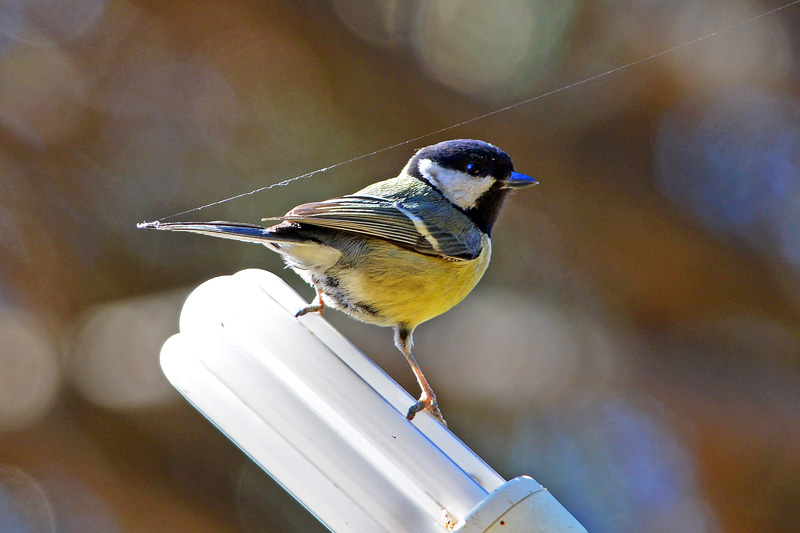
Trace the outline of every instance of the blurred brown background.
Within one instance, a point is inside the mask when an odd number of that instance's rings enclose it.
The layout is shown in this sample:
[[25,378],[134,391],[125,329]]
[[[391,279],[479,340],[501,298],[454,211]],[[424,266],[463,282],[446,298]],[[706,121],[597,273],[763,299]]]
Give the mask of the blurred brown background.
[[[136,225],[356,157],[606,72],[779,7],[781,2],[746,0],[559,1],[280,1],[1,0],[0,7],[0,523],[1,531],[318,531],[322,527],[170,388],[158,366],[159,347],[177,328],[178,313],[188,290],[211,277],[259,266],[282,275],[310,299],[313,293],[261,247],[200,237],[136,230]],[[528,473],[546,486],[591,531],[790,531],[800,526],[800,8],[795,6],[678,50],[497,114],[282,187],[185,215],[181,219],[257,221],[303,202],[343,194],[396,174],[416,148],[450,138],[480,138],[506,149],[519,169],[542,183],[511,198],[495,231],[493,264],[479,287],[460,307],[418,328],[416,355],[438,394],[450,428],[507,478]],[[326,315],[409,391],[417,387],[388,330],[362,325],[332,311]]]

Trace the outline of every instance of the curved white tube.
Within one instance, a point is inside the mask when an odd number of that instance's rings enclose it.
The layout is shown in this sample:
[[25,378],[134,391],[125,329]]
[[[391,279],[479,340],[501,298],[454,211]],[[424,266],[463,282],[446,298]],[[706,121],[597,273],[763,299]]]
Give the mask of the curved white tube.
[[274,274],[258,270],[249,270],[210,280],[196,289],[187,300],[180,319],[180,333],[167,340],[161,352],[161,365],[168,379],[196,407],[330,529],[337,531],[443,531],[443,526],[465,530],[469,517],[488,496],[507,483],[448,430],[423,411],[410,423],[403,414],[415,400],[317,313],[295,318],[294,313],[305,305],[303,299]]

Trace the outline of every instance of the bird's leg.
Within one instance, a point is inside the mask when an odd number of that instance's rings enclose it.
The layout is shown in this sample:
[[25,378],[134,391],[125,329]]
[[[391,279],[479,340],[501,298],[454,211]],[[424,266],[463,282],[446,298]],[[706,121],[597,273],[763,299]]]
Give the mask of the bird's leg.
[[446,427],[447,425],[441,413],[434,393],[424,376],[411,351],[413,343],[412,334],[412,330],[398,325],[395,330],[394,342],[398,349],[403,353],[411,367],[414,374],[422,390],[421,396],[417,402],[408,409],[407,416],[409,420],[413,419],[415,415],[423,409],[428,411],[441,423]]
[[299,317],[311,312],[319,312],[321,316],[325,308],[326,307],[322,298],[323,294],[320,288],[315,286],[317,294],[317,303],[308,305],[300,310],[295,314],[295,317]]

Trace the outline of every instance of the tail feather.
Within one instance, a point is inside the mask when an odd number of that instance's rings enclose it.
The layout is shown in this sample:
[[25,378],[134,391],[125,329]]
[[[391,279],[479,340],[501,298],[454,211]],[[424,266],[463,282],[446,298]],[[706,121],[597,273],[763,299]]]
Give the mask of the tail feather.
[[251,224],[222,221],[204,222],[144,222],[137,224],[137,228],[189,232],[236,240],[263,244],[270,241],[283,240],[265,227]]

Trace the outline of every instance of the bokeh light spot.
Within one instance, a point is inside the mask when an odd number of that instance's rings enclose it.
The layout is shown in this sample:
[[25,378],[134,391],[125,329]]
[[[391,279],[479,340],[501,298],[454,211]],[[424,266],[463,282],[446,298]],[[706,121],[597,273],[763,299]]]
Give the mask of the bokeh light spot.
[[629,531],[715,531],[715,517],[709,512],[700,492],[692,456],[673,432],[669,417],[658,403],[646,396],[617,395],[610,391],[593,391],[584,388],[581,393],[558,405],[538,417],[532,417],[520,423],[515,431],[511,448],[511,462],[515,470],[538,471],[537,480],[553,480],[549,487],[571,502],[570,509],[589,531],[604,532]]
[[27,532],[48,533],[57,531],[54,514],[48,498],[38,481],[21,469],[10,465],[0,465],[0,531],[7,533]]
[[414,12],[417,8],[415,3],[402,0],[373,0],[355,3],[348,0],[333,0],[332,5],[337,15],[351,32],[372,43],[385,46],[396,46],[404,44],[408,41],[410,30],[409,24]]
[[697,103],[686,103],[674,109],[664,118],[658,133],[656,149],[656,171],[660,186],[676,208],[699,221],[714,232],[737,237],[760,251],[768,252],[776,248],[790,262],[800,268],[800,138],[800,101],[753,90],[724,93],[702,107]]
[[21,46],[6,55],[0,62],[0,121],[24,140],[38,144],[50,144],[58,141],[72,133],[77,128],[84,109],[83,100],[86,83],[80,70],[71,56],[54,47],[39,47]]
[[11,429],[32,423],[48,412],[58,392],[60,383],[60,372],[57,349],[50,333],[41,323],[28,314],[10,310],[0,310],[0,401],[0,429]]
[[39,33],[43,39],[58,42],[71,42],[83,37],[92,31],[103,14],[105,6],[105,0],[29,0],[25,2],[30,27],[27,39],[35,39]]
[[178,316],[186,296],[186,291],[176,291],[162,295],[145,297],[98,306],[86,313],[79,326],[68,369],[70,380],[82,396],[95,404],[114,409],[129,409],[161,405],[176,400],[177,395],[161,371],[159,360],[160,349],[167,338],[178,331]]
[[[483,289],[468,297],[466,305],[458,306],[429,325],[422,325],[415,334],[418,348],[417,356],[425,361],[425,368],[434,369],[452,383],[470,383],[469,387],[461,390],[473,400],[479,399],[498,408],[514,409],[531,402],[551,400],[567,391],[571,383],[580,382],[584,372],[590,372],[597,380],[605,369],[616,368],[621,349],[613,340],[613,336],[598,323],[575,321],[555,308],[535,304],[519,296]],[[435,352],[436,358],[426,358],[431,351]],[[453,389],[449,395],[459,394],[459,389]],[[465,328],[465,323],[476,326]]]
[[[771,80],[780,80],[792,67],[791,45],[788,30],[782,26],[780,17],[768,17],[747,25],[746,31],[726,32],[703,42],[703,46],[694,46],[684,52],[665,56],[676,77],[689,84],[703,87],[707,90],[723,90],[735,83],[755,83],[764,84]],[[756,16],[761,10],[761,6],[750,1],[734,0],[716,0],[708,2],[683,1],[674,3],[672,16],[664,27],[668,30],[665,35],[664,48],[687,42],[725,27]]]
[[76,479],[65,477],[53,477],[42,480],[41,485],[47,496],[56,521],[56,531],[67,533],[99,532],[108,533],[115,533],[120,531],[119,523],[108,503],[97,493]]
[[525,79],[534,77],[536,68],[544,64],[559,42],[573,9],[573,2],[521,2],[502,0],[493,0],[485,2],[469,2],[462,0],[448,0],[440,2],[425,2],[418,11],[414,37],[415,49],[428,74],[439,82],[462,93],[471,94],[492,100],[502,99],[527,86]]

